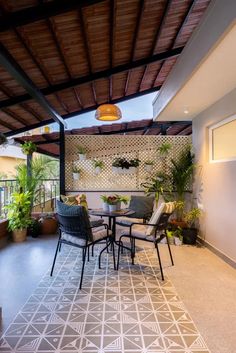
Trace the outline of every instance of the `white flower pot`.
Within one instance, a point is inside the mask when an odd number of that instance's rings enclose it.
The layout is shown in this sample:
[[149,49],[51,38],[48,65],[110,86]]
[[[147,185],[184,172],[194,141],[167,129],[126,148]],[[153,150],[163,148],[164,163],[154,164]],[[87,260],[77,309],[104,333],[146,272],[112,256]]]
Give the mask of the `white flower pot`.
[[116,205],[117,208],[115,209],[120,210],[121,208],[121,202],[119,201]]
[[97,175],[101,173],[102,172],[102,168],[98,166],[99,167],[95,167],[95,174]]
[[178,237],[174,237],[174,242],[176,246],[178,246],[182,245],[182,239],[181,241]]
[[152,171],[153,167],[153,165],[145,164],[144,167],[145,171],[150,172]]
[[73,180],[79,180],[80,178],[80,173],[74,173],[73,171]]
[[109,212],[112,212],[117,211],[117,204],[113,205],[109,205]]
[[109,207],[108,203],[104,202],[103,203],[102,205],[103,211],[108,212],[109,212]]
[[81,161],[86,160],[86,154],[79,154],[79,160]]

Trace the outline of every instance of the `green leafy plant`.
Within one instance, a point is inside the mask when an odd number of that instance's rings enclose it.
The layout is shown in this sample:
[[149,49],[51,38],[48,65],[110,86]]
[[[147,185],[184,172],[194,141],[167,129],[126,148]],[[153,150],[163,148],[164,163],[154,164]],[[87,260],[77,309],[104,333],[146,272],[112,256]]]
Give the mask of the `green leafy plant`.
[[120,201],[119,198],[118,198],[114,195],[110,196],[108,196],[107,201],[108,204],[111,205],[115,205]]
[[83,146],[82,145],[78,145],[77,148],[79,154],[81,154],[85,155],[87,153],[87,149]]
[[145,190],[145,193],[149,196],[154,193],[156,205],[158,204],[159,198],[161,194],[164,198],[165,200],[164,193],[166,190],[168,193],[172,190],[171,189],[170,177],[165,173],[160,172],[155,175],[155,176],[151,178],[151,180],[141,184],[141,186],[143,186]]
[[31,223],[30,211],[31,205],[31,193],[27,191],[28,192],[25,192],[13,193],[11,197],[11,203],[4,208],[7,210],[8,228],[11,232],[12,231],[20,229],[26,229]]
[[177,201],[183,201],[184,199],[184,195],[192,179],[195,166],[194,161],[194,156],[191,152],[191,147],[189,146],[183,151],[182,152],[177,160],[171,159],[172,166],[171,168],[171,172],[173,184],[173,188],[176,192],[177,196]]
[[126,205],[127,205],[130,199],[130,197],[116,194],[115,195],[120,203],[121,202],[122,202]]
[[158,153],[159,151],[160,156],[165,157],[169,152],[172,147],[173,146],[169,143],[162,143],[162,144],[157,150]]
[[35,145],[32,141],[28,141],[24,143],[21,148],[23,153],[27,155],[33,154],[32,153],[37,151],[37,148],[36,143]]
[[200,209],[196,207],[194,209],[193,207],[190,211],[186,212],[185,212],[183,217],[185,222],[187,223],[188,227],[189,228],[190,228],[194,227],[195,221],[199,219],[202,213]]
[[137,159],[133,159],[129,161],[130,167],[134,167],[137,168],[140,164],[141,161],[140,160],[136,158]]
[[107,203],[108,201],[108,196],[104,195],[101,195],[100,198],[104,203]]
[[94,168],[96,168],[98,167],[102,169],[104,166],[104,162],[102,160],[98,160],[95,159],[93,160]]
[[120,167],[120,158],[116,158],[112,163],[112,166],[117,168]]
[[183,240],[183,232],[182,228],[178,226],[175,230],[172,231],[173,236],[179,238],[182,242]]

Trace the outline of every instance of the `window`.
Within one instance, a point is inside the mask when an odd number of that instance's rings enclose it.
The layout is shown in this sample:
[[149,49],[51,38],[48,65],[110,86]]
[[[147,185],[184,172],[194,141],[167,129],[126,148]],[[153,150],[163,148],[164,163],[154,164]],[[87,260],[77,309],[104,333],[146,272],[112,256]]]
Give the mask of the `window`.
[[214,125],[209,128],[209,135],[210,157],[210,162],[220,162],[236,160],[236,115],[235,115],[223,120],[219,123]]

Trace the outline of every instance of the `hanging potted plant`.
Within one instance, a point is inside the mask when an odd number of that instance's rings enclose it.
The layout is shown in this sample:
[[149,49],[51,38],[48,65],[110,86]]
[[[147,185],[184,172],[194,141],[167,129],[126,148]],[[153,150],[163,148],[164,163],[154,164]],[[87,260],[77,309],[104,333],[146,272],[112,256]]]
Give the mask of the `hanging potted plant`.
[[73,166],[72,172],[73,180],[79,180],[80,178],[81,169],[76,166]]
[[120,160],[120,158],[116,158],[112,163],[112,172],[116,174],[119,174],[121,169]]
[[125,158],[120,158],[119,161],[120,165],[120,169],[119,174],[129,174],[130,162]]
[[157,149],[157,153],[158,151],[160,156],[163,160],[164,159],[168,156],[169,152],[172,147],[173,146],[169,143],[162,143],[162,145]]
[[37,151],[37,147],[36,144],[35,144],[31,141],[27,141],[26,143],[25,141],[21,148],[23,153],[26,155],[32,155],[34,151],[35,152]]
[[150,160],[146,161],[145,160],[144,168],[146,172],[151,172],[153,168],[154,162]]
[[31,224],[30,212],[31,206],[31,192],[25,192],[13,193],[11,197],[11,203],[4,208],[7,210],[8,228],[12,233],[14,242],[22,242],[26,240],[28,226]]
[[129,161],[130,167],[129,165],[129,170],[131,174],[135,173],[136,172],[138,167],[140,164],[140,160],[136,158],[137,159],[133,159]]
[[95,174],[97,175],[101,173],[104,166],[104,162],[100,160],[95,160],[97,159],[93,160],[93,162],[95,170]]
[[104,195],[101,195],[100,198],[102,201],[102,207],[105,212],[109,212],[109,211],[108,196]]
[[86,160],[86,155],[87,151],[85,147],[80,145],[78,145],[77,148],[79,155],[79,160],[84,161],[82,160]]
[[0,145],[5,145],[7,142],[7,137],[2,133],[0,133]]

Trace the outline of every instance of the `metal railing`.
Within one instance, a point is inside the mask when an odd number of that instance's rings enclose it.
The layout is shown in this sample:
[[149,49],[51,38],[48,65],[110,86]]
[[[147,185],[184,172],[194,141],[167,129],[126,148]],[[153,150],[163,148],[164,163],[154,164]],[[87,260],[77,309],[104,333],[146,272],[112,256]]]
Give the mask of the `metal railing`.
[[[36,191],[34,199],[33,212],[49,212],[54,211],[56,198],[59,196],[59,179],[42,179]],[[12,193],[19,191],[19,185],[15,179],[2,179],[0,182],[0,218],[2,219],[6,218],[6,210],[3,208],[11,202],[11,197]]]

